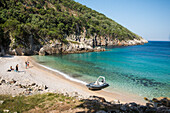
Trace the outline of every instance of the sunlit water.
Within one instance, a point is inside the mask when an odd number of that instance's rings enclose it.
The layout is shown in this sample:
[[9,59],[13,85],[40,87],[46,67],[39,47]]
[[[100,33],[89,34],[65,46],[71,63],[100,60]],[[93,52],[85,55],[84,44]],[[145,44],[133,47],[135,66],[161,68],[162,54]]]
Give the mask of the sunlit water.
[[170,42],[149,42],[148,44],[142,45],[124,47],[114,48],[106,48],[110,51],[100,52],[96,52],[77,54],[58,55],[48,56],[32,56],[41,64],[47,66],[65,73],[66,74],[77,79],[87,82],[91,82],[96,80],[98,76],[102,75],[106,77],[106,81],[110,84],[110,87],[105,89],[111,91],[121,91],[136,94],[143,97],[148,97],[150,98],[163,96],[170,97]]

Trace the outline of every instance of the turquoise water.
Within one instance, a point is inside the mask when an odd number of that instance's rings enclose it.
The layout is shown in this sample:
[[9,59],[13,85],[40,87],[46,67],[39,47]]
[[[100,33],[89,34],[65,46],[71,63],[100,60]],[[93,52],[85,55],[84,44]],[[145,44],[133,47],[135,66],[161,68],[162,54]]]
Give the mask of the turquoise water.
[[105,89],[111,91],[121,91],[135,94],[144,97],[148,97],[150,98],[163,96],[170,97],[170,42],[159,42],[153,41],[143,45],[132,46],[115,48],[106,48],[110,51],[100,52],[96,52],[77,54],[58,55],[48,56],[34,56],[39,63],[52,68],[56,69],[69,75],[70,76],[83,81],[89,82],[96,81],[97,77],[101,75],[106,77],[106,81],[110,84],[110,87]]

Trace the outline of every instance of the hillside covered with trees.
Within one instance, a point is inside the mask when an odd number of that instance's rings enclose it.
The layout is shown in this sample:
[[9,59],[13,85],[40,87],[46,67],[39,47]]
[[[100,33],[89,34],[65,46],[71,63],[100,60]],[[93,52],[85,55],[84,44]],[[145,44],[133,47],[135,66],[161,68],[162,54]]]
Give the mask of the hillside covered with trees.
[[[44,45],[51,43],[51,41],[57,40],[63,44],[67,44],[70,42],[67,40],[67,36],[74,35],[78,36],[84,33],[84,38],[88,39],[95,36],[100,37],[108,37],[113,40],[117,40],[119,41],[126,40],[141,39],[141,37],[133,33],[124,27],[112,20],[106,17],[105,15],[98,12],[78,3],[73,0],[1,0],[0,3],[0,44],[5,50],[19,48],[27,48],[32,49],[31,43],[40,45],[37,47],[33,50],[40,49]],[[33,42],[29,40],[34,40]]]

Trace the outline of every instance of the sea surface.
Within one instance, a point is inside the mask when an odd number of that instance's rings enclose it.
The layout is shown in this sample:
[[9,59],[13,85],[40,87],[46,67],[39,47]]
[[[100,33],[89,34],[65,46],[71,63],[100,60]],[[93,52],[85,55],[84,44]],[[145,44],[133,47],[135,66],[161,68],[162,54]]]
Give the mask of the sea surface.
[[161,41],[149,41],[149,43],[142,45],[122,47],[113,47],[105,48],[109,51],[99,52],[93,52],[77,54],[58,55],[44,56],[33,56],[39,63],[46,66],[64,73],[69,76],[88,83],[95,81],[100,76],[105,76],[106,80],[111,86],[105,89],[106,90],[111,91],[126,92],[131,94],[135,94],[139,96],[146,97],[150,98],[163,96],[164,97],[170,97],[170,41],[165,42]]

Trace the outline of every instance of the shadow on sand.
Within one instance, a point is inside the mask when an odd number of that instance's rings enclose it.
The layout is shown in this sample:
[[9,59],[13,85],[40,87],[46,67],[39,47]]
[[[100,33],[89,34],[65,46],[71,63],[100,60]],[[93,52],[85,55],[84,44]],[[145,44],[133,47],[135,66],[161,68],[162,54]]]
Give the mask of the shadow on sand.
[[25,73],[27,71],[18,71],[18,73],[24,72]]
[[99,91],[103,89],[90,89],[88,90],[95,91]]
[[6,55],[4,56],[0,56],[0,57],[5,58],[13,58],[15,56],[10,55]]
[[35,66],[29,66],[28,70],[30,68],[32,68]]

